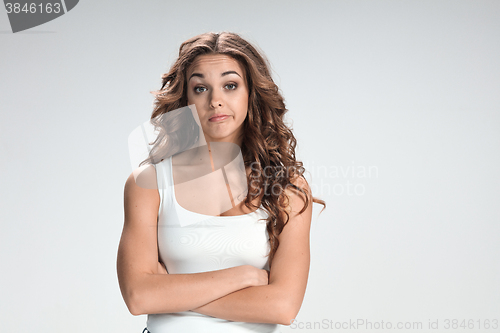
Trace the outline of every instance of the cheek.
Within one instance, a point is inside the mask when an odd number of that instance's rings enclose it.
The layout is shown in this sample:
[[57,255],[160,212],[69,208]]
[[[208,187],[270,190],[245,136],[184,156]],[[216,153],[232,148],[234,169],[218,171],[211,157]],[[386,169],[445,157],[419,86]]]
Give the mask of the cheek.
[[249,99],[248,94],[245,92],[241,94],[238,99],[238,104],[239,108],[246,111],[248,107],[248,103]]
[[249,100],[248,96],[245,96],[245,97],[242,103],[244,105],[242,105],[245,111],[245,118],[248,112],[249,106]]
[[196,94],[193,90],[193,88],[189,87],[186,94],[188,101],[189,101],[193,102],[190,104],[195,104],[195,102],[199,102],[205,94]]
[[[192,101],[195,100],[195,99],[192,92],[189,90],[188,89],[187,96],[186,94],[188,101]],[[188,103],[191,104],[193,103]]]
[[241,120],[242,120],[246,119],[248,112],[248,99],[246,98],[247,99],[242,99],[240,109]]
[[228,96],[226,99],[226,105],[235,113],[239,115],[245,115],[247,111],[248,107],[248,98],[249,97],[244,94],[233,94],[232,96]]

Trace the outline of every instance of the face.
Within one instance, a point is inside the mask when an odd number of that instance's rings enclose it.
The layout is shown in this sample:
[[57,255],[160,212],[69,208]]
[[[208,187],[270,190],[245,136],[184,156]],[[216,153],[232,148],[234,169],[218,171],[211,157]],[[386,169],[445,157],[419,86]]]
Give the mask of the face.
[[199,55],[187,71],[187,93],[188,105],[195,104],[205,137],[207,142],[232,142],[241,146],[243,130],[243,123],[247,115],[249,93],[245,78],[244,70],[238,61],[227,55],[215,54],[217,55]]

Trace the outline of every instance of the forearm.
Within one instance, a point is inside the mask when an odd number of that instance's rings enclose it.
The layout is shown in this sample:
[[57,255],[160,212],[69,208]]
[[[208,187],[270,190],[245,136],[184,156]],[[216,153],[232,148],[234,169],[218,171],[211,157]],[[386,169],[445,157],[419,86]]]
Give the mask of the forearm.
[[281,289],[274,285],[259,286],[251,287],[239,290],[199,307],[192,309],[192,311],[210,316],[233,321],[261,323],[268,323],[289,325],[289,312],[285,303],[286,298]]
[[221,270],[190,274],[144,274],[136,281],[134,290],[131,297],[133,306],[133,311],[135,315],[144,314],[169,313],[187,311],[205,304],[238,290],[245,288],[251,285],[249,280],[245,277],[245,268],[241,266]]

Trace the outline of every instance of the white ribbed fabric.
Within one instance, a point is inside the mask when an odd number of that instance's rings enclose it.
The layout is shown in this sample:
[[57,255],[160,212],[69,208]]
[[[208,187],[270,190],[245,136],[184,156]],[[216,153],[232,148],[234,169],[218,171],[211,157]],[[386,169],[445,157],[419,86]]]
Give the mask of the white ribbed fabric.
[[[268,269],[268,260],[266,256],[269,250],[268,234],[266,227],[267,213],[260,207],[255,211],[249,214],[236,216],[209,216],[188,211],[178,204],[175,198],[172,173],[172,156],[155,165],[156,169],[158,188],[161,200],[158,215],[158,242],[160,259],[165,265],[169,274],[185,274],[218,270],[247,264],[263,269]],[[271,324],[235,322],[203,315],[190,311],[185,312],[148,315],[147,328],[151,333],[199,333],[238,333],[263,332],[276,333],[280,332],[278,324]]]

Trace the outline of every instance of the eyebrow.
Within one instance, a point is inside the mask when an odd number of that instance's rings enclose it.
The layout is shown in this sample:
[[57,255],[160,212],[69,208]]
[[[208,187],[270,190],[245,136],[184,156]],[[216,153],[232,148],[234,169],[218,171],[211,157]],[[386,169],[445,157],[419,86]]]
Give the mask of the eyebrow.
[[[231,74],[235,74],[241,77],[236,71],[226,71],[221,74],[221,77]],[[188,81],[193,77],[197,77],[204,78],[204,75],[200,73],[192,73],[188,80]]]

